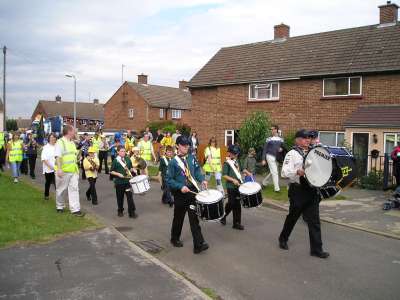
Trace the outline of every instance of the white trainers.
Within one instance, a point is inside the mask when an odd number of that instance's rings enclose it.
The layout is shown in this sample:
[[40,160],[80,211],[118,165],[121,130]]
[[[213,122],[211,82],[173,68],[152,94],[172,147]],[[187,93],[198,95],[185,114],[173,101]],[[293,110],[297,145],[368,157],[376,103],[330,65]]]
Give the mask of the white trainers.
[[14,178],[14,183],[18,183],[20,181],[16,178]]

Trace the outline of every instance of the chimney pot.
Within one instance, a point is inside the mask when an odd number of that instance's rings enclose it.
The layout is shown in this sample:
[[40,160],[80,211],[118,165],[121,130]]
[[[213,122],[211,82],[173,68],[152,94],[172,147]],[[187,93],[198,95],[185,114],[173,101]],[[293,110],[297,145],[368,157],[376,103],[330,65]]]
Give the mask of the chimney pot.
[[61,96],[59,95],[58,94],[55,98],[56,102],[61,102]]
[[290,34],[290,27],[287,25],[283,23],[274,26],[274,39],[282,39],[289,38]]
[[147,84],[148,82],[148,76],[142,73],[143,74],[138,75],[138,83],[141,84]]
[[179,89],[187,89],[187,84],[189,83],[185,80],[180,80],[179,83]]
[[385,5],[378,6],[378,7],[380,11],[379,15],[380,17],[380,24],[394,23],[397,22],[398,18],[398,10],[399,6],[396,4],[395,3],[391,3],[391,1],[387,1]]

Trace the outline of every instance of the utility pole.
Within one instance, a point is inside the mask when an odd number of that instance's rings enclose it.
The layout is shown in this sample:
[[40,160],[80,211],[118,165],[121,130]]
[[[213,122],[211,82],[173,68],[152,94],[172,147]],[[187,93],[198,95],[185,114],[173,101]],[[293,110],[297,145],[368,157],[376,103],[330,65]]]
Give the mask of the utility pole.
[[3,54],[4,58],[3,63],[3,120],[4,118],[3,122],[4,124],[3,131],[6,131],[6,54],[7,48],[5,45],[3,48]]
[[122,63],[121,74],[121,84],[125,83],[124,82],[124,69],[125,65],[123,64]]

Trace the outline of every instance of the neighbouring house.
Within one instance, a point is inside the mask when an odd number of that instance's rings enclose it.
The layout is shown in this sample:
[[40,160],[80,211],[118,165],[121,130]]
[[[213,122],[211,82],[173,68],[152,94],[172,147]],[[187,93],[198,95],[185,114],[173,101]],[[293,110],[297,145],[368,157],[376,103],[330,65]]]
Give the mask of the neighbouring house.
[[[399,140],[399,128],[389,120],[400,119],[400,111],[390,105],[400,105],[400,24],[398,20],[398,5],[389,2],[379,7],[380,24],[291,37],[289,25],[282,24],[274,26],[274,40],[221,48],[194,76],[188,84],[192,95],[192,126],[199,134],[200,140],[204,141],[214,134],[221,145],[226,145],[234,142],[239,128],[244,118],[254,111],[267,111],[272,120],[281,127],[283,134],[301,128],[312,128],[320,131],[320,139],[324,144],[338,146],[348,143],[353,149],[362,149],[362,159],[366,160],[374,148],[374,133],[381,146],[377,147],[381,155],[385,152],[390,152],[395,142]],[[364,115],[367,109],[369,116],[374,115],[374,120],[363,127],[351,120],[358,120],[358,115]],[[359,137],[360,132],[368,132],[368,138]],[[375,123],[377,119],[387,120],[382,123]]]
[[31,129],[32,125],[32,123],[31,119],[27,118],[18,117],[16,120],[18,129],[19,131],[23,131]]
[[138,132],[144,129],[148,123],[156,121],[169,120],[182,123],[190,123],[191,113],[191,96],[186,86],[187,82],[183,80],[179,82],[179,88],[148,84],[148,76],[141,73],[138,77],[138,83],[125,81],[104,106],[105,127],[107,130],[112,129],[130,129]]
[[[31,121],[40,120],[41,116],[52,121],[52,127],[59,127],[63,124],[69,124],[73,125],[73,120],[74,102],[62,100],[61,96],[57,95],[54,100],[39,100],[37,105],[31,117]],[[79,131],[89,131],[91,132],[103,127],[104,123],[104,111],[103,104],[100,103],[98,99],[94,99],[93,102],[76,102],[76,111],[77,127]],[[60,120],[60,122],[53,122],[53,120]],[[63,123],[59,125],[53,125],[53,124]],[[60,128],[54,131],[59,131]]]

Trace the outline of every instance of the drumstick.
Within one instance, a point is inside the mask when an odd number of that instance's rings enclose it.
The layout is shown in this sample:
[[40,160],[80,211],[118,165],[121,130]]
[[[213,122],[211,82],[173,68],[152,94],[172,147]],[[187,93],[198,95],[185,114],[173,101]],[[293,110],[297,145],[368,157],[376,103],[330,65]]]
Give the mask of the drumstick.
[[194,194],[196,195],[199,194],[190,190],[189,191],[189,192]]

